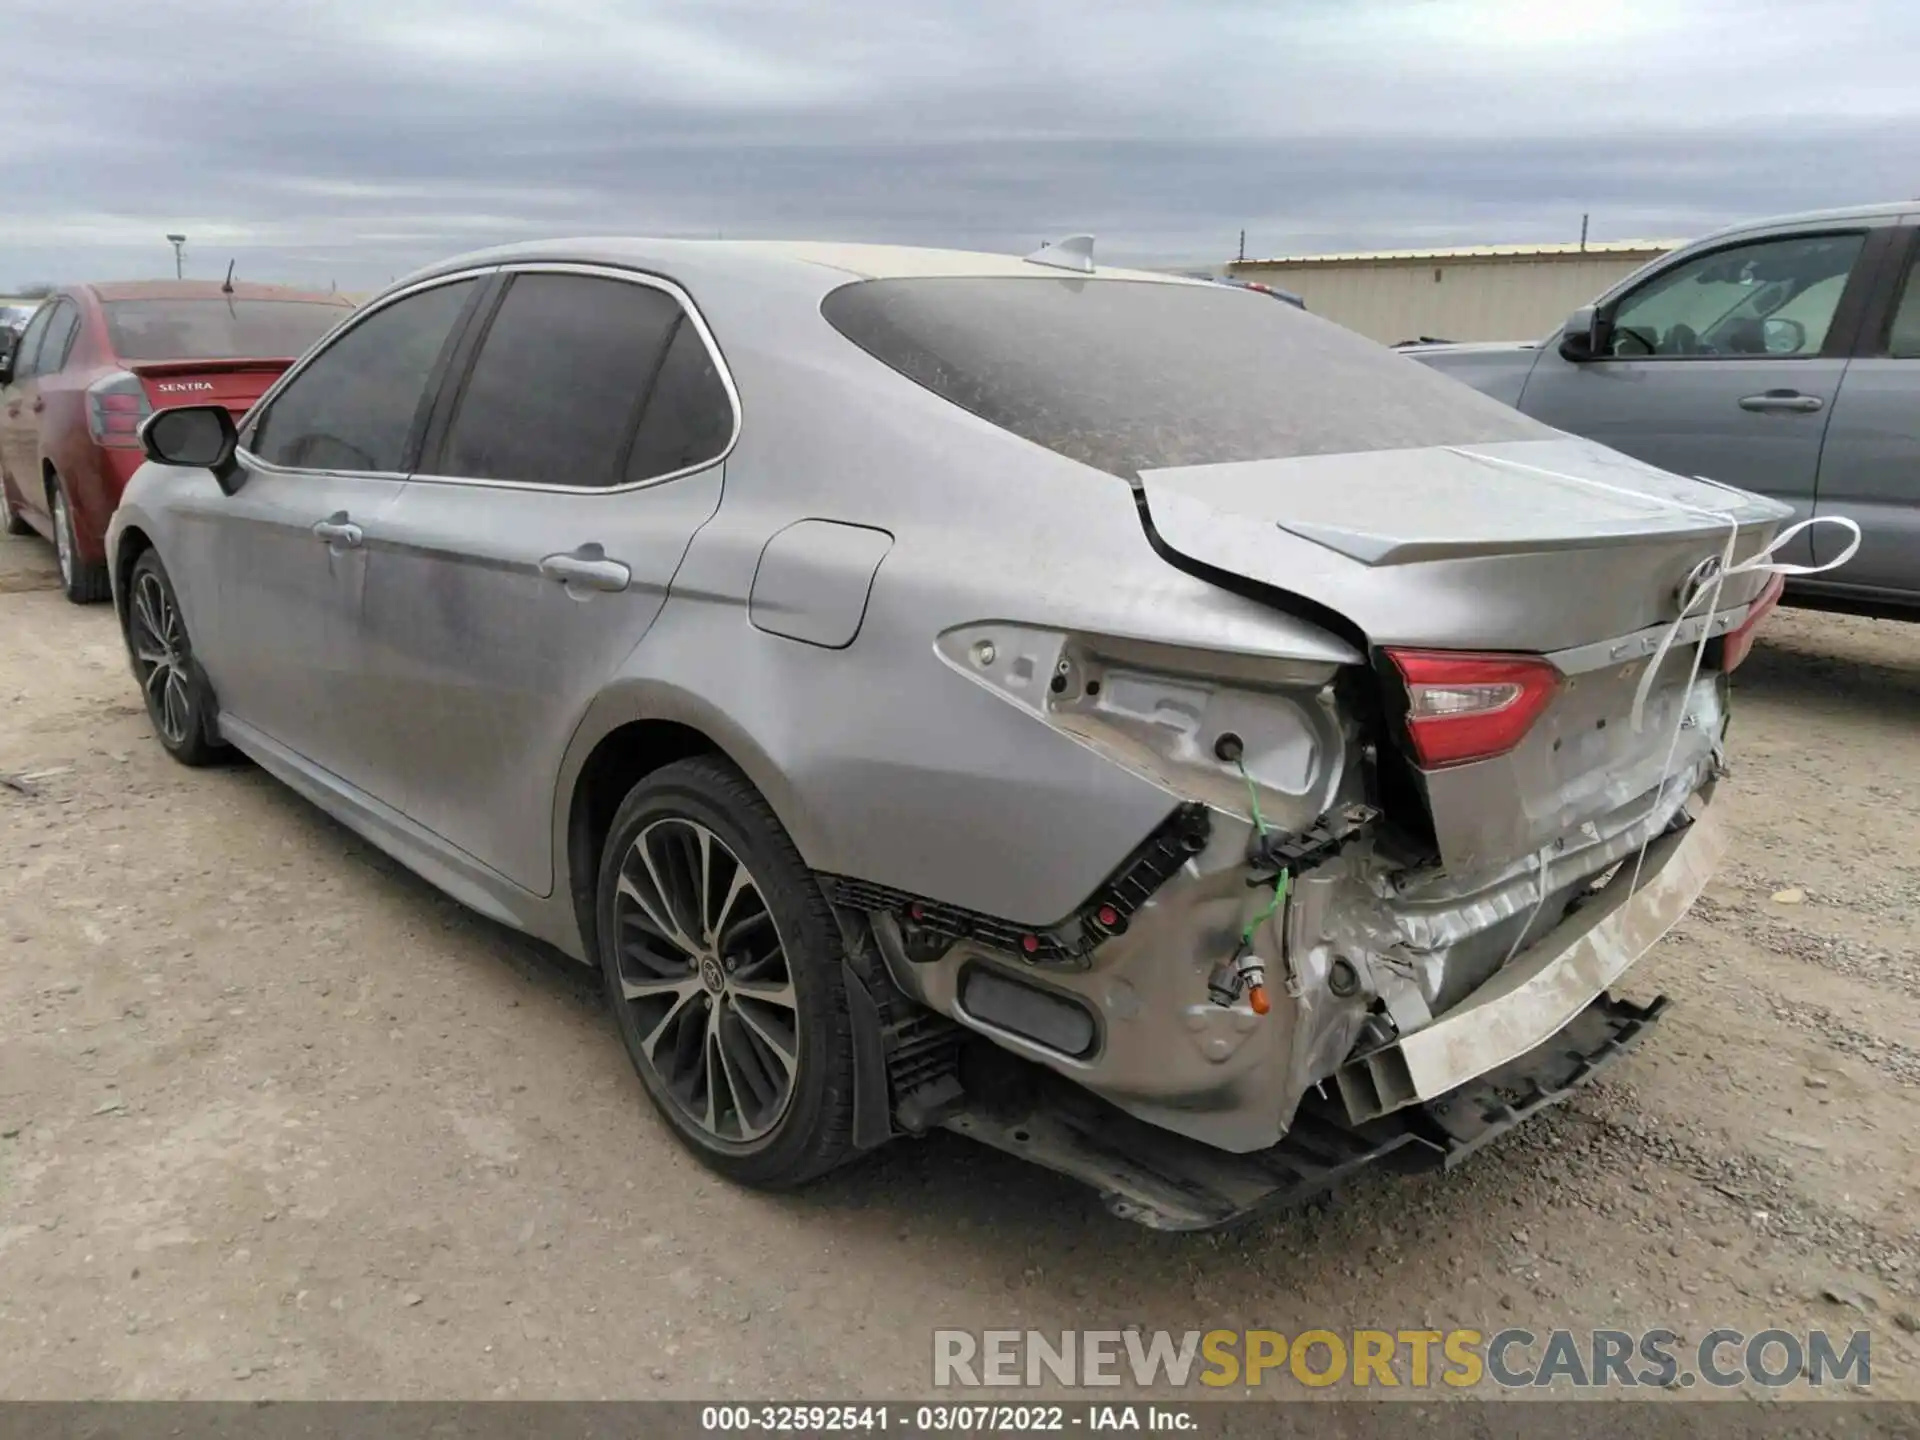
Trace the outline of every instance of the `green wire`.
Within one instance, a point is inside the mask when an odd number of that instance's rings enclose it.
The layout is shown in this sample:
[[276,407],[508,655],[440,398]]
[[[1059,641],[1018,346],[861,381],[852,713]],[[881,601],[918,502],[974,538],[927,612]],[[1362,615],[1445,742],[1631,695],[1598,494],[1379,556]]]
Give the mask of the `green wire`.
[[1284,902],[1288,887],[1288,873],[1282,869],[1277,876],[1272,897],[1266,907],[1243,929],[1242,944],[1251,947],[1253,941],[1253,937],[1258,928],[1273,916]]
[[1258,799],[1257,788],[1244,766],[1243,760],[1236,760],[1236,767],[1248,789],[1252,817],[1258,833],[1263,837],[1267,834],[1269,828],[1263,818]]
[[[1245,926],[1241,937],[1242,945],[1251,948],[1255,932],[1273,916],[1284,902],[1288,891],[1289,873],[1283,868],[1277,872],[1273,893],[1267,906]],[[1248,789],[1252,817],[1258,834],[1264,837],[1270,832],[1260,810],[1256,786],[1246,771],[1242,761],[1235,761],[1236,765]]]
[[1236,759],[1234,763],[1247,787],[1250,801],[1251,815],[1257,831],[1263,837],[1269,832],[1269,828],[1264,820],[1259,804],[1256,786],[1245,768],[1243,759]]

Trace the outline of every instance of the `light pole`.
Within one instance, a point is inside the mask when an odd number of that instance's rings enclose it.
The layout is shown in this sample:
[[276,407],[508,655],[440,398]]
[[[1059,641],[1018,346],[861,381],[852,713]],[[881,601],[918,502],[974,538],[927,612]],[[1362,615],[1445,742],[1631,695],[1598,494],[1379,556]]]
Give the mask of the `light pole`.
[[183,264],[182,251],[187,238],[184,234],[169,234],[165,237],[172,245],[175,251],[176,265],[176,279],[183,278]]

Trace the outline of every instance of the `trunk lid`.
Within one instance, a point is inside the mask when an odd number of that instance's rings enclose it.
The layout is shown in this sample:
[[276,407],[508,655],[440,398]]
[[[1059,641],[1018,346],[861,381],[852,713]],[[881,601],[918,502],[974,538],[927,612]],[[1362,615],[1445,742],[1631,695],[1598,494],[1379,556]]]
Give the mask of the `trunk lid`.
[[[1791,510],[1763,497],[1669,474],[1594,443],[1569,437],[1544,441],[1369,451],[1141,471],[1139,483],[1148,523],[1164,548],[1202,566],[1270,586],[1340,613],[1374,643],[1546,653],[1613,639],[1676,618],[1679,592],[1700,562],[1722,552],[1727,523],[1674,508],[1676,503],[1730,513],[1739,530],[1736,560],[1763,549]],[[1766,577],[1754,573],[1726,582],[1722,607],[1742,606],[1762,589]]]
[[1170,557],[1281,591],[1335,612],[1361,631],[1371,646],[1547,656],[1561,676],[1552,700],[1517,745],[1502,755],[1416,773],[1445,868],[1461,878],[1507,869],[1549,845],[1585,845],[1645,806],[1663,777],[1676,727],[1687,716],[1670,773],[1705,765],[1720,741],[1724,709],[1718,676],[1688,688],[1692,639],[1733,629],[1768,583],[1761,573],[1726,580],[1715,616],[1696,610],[1652,683],[1638,730],[1632,723],[1634,697],[1660,637],[1677,617],[1689,582],[1724,551],[1729,524],[1698,511],[1723,511],[1737,528],[1736,561],[1765,548],[1791,510],[1765,498],[1669,474],[1588,441],[1567,439],[1361,452],[1141,472],[1140,491],[1148,525]]
[[196,404],[221,404],[239,420],[292,363],[292,358],[232,358],[144,361],[125,364],[125,369],[137,377],[153,410]]

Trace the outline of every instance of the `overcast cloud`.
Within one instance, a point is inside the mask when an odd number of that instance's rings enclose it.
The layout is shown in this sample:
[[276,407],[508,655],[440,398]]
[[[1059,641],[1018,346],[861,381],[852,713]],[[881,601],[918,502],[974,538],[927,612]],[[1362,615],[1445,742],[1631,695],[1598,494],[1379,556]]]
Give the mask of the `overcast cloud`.
[[1071,230],[1093,230],[1104,257],[1155,264],[1230,259],[1244,226],[1249,254],[1576,238],[1585,211],[1595,239],[1680,238],[1746,215],[1920,195],[1920,6],[1909,0],[900,0],[471,0],[9,0],[0,23],[0,285],[171,273],[167,231],[187,233],[189,274],[218,275],[234,257],[243,276],[363,289],[443,255],[519,237],[597,233],[820,237],[1024,249]]

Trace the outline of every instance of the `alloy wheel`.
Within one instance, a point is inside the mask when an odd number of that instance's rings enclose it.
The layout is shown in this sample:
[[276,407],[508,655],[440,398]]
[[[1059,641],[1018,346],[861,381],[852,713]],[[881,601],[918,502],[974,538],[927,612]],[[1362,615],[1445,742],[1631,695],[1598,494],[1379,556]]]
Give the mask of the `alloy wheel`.
[[159,575],[145,571],[137,576],[130,604],[130,630],[135,665],[150,713],[165,740],[174,746],[185,744],[191,722],[190,692],[188,686],[188,652],[176,605]]
[[71,519],[64,491],[56,485],[53,500],[53,513],[56,551],[60,576],[64,583],[71,586],[73,579],[74,556],[71,529]]
[[725,1145],[750,1145],[772,1132],[793,1098],[799,1049],[799,1008],[786,948],[759,886],[745,864],[716,833],[693,820],[668,816],[641,829],[621,864],[614,907],[621,1002],[631,1008],[644,1060],[677,1110],[709,1136]]

